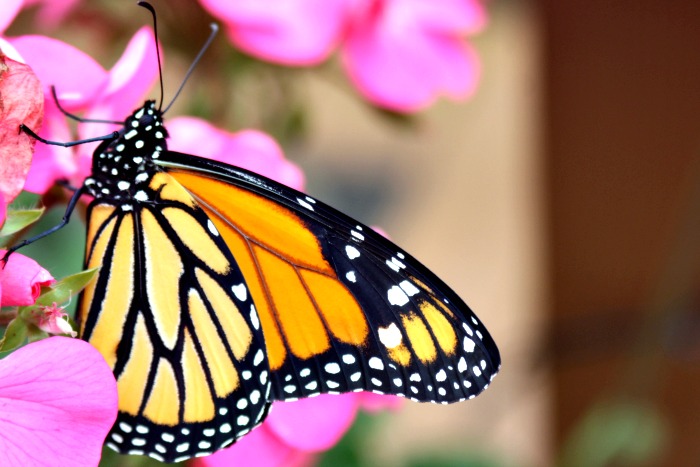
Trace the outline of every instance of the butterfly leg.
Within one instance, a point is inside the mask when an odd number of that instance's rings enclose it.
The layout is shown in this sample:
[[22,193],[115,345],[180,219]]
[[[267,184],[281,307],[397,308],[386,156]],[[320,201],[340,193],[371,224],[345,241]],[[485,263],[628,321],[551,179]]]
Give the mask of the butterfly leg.
[[80,197],[85,193],[85,187],[82,186],[76,190],[69,202],[63,217],[60,223],[45,231],[33,237],[26,239],[15,245],[7,249],[5,255],[0,260],[1,264],[3,269],[11,254],[23,247],[49,235],[63,228],[69,221],[73,211],[78,202]]
[[62,142],[50,141],[43,138],[39,136],[33,131],[23,124],[20,124],[19,127],[20,132],[23,132],[33,138],[45,144],[60,146],[65,147],[70,147],[90,142],[110,140],[115,139],[119,137],[119,133],[115,131],[108,135],[80,140],[72,142]]

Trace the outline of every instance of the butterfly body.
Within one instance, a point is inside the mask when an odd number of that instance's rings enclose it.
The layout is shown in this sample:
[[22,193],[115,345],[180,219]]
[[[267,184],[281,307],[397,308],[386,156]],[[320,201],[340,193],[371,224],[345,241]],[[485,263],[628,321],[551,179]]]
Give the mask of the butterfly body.
[[101,267],[98,277],[82,294],[78,314],[81,337],[94,345],[113,368],[119,389],[119,417],[105,443],[121,453],[146,455],[169,462],[211,453],[236,441],[264,420],[271,402],[364,390],[445,404],[472,398],[485,389],[500,367],[500,355],[490,335],[463,301],[449,287],[407,253],[366,226],[311,197],[244,169],[168,150],[161,113],[150,100],[130,116],[115,138],[104,142],[95,150],[92,175],[85,180],[85,190],[94,197],[88,209],[87,267]]

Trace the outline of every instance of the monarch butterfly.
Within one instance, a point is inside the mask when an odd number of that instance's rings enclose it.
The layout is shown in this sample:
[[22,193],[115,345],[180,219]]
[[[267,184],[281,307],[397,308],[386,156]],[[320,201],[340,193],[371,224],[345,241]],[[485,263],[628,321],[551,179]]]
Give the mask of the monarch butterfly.
[[500,368],[500,356],[492,337],[466,304],[451,289],[413,257],[367,227],[314,198],[249,171],[226,164],[168,150],[161,103],[150,100],[127,117],[119,131],[105,137],[93,154],[92,173],[70,199],[66,220],[82,195],[90,195],[85,266],[101,268],[96,278],[82,293],[77,316],[81,338],[95,346],[114,370],[119,392],[119,415],[105,443],[120,453],[147,455],[167,463],[207,454],[232,444],[263,422],[272,401],[288,401],[325,393],[368,391],[403,396],[418,401],[449,403],[472,398],[486,388]]

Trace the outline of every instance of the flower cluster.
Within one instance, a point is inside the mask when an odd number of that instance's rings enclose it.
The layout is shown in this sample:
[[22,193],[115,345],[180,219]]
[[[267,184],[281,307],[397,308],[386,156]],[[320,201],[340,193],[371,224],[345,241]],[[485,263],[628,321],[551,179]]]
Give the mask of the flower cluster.
[[485,11],[478,0],[279,0],[255,1],[199,0],[207,10],[226,25],[229,40],[242,50],[256,57],[284,65],[305,66],[316,65],[327,59],[335,49],[339,50],[344,68],[359,92],[373,104],[398,112],[412,112],[425,108],[442,95],[455,99],[463,99],[473,94],[479,75],[479,63],[475,50],[463,39],[483,29],[486,19]]

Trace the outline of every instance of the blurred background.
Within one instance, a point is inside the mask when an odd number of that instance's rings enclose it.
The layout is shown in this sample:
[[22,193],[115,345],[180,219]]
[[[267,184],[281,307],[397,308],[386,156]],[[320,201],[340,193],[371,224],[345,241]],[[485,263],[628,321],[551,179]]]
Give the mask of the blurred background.
[[[486,30],[471,39],[483,64],[478,92],[466,102],[439,101],[426,110],[407,117],[376,110],[357,96],[334,60],[316,69],[291,69],[260,63],[235,51],[221,36],[201,63],[170,115],[195,114],[231,131],[251,127],[272,133],[307,176],[308,192],[371,225],[377,225],[439,275],[465,299],[486,324],[501,350],[504,367],[488,391],[473,401],[447,407],[406,403],[399,412],[361,417],[346,439],[326,456],[325,465],[566,466],[691,466],[700,464],[700,158],[700,1],[504,0],[486,2],[489,19]],[[131,2],[83,1],[60,24],[39,33],[55,36],[89,53],[109,69],[132,34],[151,19]],[[171,96],[208,33],[212,19],[195,1],[155,1],[164,53],[166,94]],[[38,33],[31,8],[14,22],[7,35]],[[66,238],[82,234],[79,224]]]

